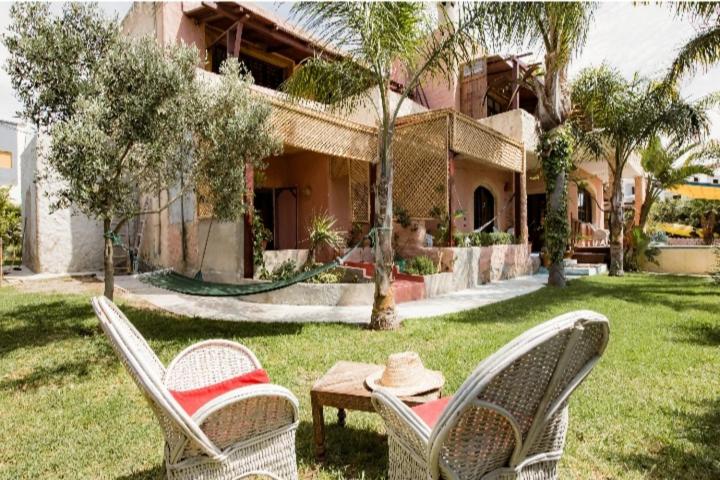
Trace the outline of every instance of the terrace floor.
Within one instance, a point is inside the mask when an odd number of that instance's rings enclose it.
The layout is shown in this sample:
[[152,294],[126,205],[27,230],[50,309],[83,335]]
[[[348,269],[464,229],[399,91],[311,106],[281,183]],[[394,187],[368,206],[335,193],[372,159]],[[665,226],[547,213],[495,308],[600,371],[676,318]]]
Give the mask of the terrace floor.
[[[242,301],[241,297],[203,297],[180,294],[149,285],[131,276],[116,277],[116,285],[132,296],[169,312],[184,316],[233,321],[301,323],[343,323],[358,324],[369,323],[371,306],[303,306],[264,304]],[[535,275],[486,284],[478,287],[426,299],[398,304],[398,314],[400,318],[424,318],[460,312],[477,308],[533,292],[543,287],[547,281],[547,275]]]

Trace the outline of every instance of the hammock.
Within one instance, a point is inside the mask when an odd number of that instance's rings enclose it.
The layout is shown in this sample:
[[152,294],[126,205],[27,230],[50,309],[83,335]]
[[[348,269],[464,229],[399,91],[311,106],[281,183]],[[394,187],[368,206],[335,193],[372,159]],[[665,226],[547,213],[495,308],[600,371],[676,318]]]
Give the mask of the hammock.
[[[139,279],[144,283],[167,290],[188,295],[218,297],[242,296],[269,292],[288,287],[294,284],[308,280],[324,272],[343,264],[353,251],[362,243],[362,239],[349,250],[344,256],[310,270],[300,272],[291,278],[269,282],[259,282],[239,284],[231,284],[210,282],[197,278],[191,278],[180,274],[170,269],[161,270],[139,275]],[[372,236],[374,228],[367,235]]]
[[338,266],[341,263],[337,260],[310,270],[301,272],[297,275],[287,279],[270,282],[259,282],[240,284],[231,284],[211,282],[188,277],[171,270],[163,270],[140,275],[139,279],[144,283],[167,290],[188,295],[218,297],[240,296],[263,293],[285,288],[294,284],[305,281],[321,273]]

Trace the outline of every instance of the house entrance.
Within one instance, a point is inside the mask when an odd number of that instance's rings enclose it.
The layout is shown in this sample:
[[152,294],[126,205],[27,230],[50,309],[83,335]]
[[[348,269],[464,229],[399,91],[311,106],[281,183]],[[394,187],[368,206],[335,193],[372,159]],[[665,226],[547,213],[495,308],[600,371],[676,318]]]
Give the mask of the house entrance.
[[264,224],[272,233],[271,237],[267,244],[267,250],[294,249],[298,247],[298,198],[296,186],[270,189],[256,189],[254,203]]
[[485,227],[483,231],[492,231],[495,225],[495,221],[492,221],[495,215],[495,201],[493,195],[487,188],[480,186],[475,189],[474,196],[474,229],[477,229],[491,222],[490,224]]
[[529,240],[532,245],[532,252],[539,252],[542,248],[544,244],[543,230],[544,226],[544,221],[546,209],[546,194],[533,194],[527,196],[527,210],[528,232]]

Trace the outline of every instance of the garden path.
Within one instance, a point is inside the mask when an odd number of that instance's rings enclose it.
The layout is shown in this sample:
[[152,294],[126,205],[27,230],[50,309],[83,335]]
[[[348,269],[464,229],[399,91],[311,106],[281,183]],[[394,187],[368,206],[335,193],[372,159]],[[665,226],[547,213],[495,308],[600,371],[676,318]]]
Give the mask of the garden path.
[[[251,303],[236,297],[203,297],[184,295],[150,286],[131,276],[120,276],[115,279],[116,285],[132,297],[136,297],[164,310],[184,316],[233,321],[311,323],[346,323],[361,324],[369,322],[371,306],[301,306]],[[399,304],[397,308],[400,318],[422,318],[465,311],[530,293],[542,288],[547,283],[547,275],[535,275],[490,283],[477,287],[426,299]]]

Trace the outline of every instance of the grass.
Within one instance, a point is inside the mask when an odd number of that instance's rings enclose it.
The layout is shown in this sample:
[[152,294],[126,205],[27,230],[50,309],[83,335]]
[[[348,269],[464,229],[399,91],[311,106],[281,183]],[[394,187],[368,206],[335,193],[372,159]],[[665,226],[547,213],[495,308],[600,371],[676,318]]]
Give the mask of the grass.
[[[230,338],[253,348],[275,382],[289,387],[301,401],[302,422],[296,439],[302,479],[386,478],[387,450],[382,424],[374,414],[349,412],[347,428],[338,428],[327,414],[327,461],[320,465],[313,460],[309,388],[338,359],[383,363],[388,353],[410,349],[418,351],[429,368],[442,370],[448,379],[447,392],[454,392],[479,361],[531,326],[570,310],[589,308],[607,315],[611,322],[611,340],[604,359],[572,398],[570,431],[561,467],[561,478],[594,479],[619,478],[638,479],[720,478],[720,290],[706,279],[657,276],[631,275],[618,279],[595,277],[572,281],[566,290],[546,290],[466,313],[424,320],[406,321],[400,332],[373,332],[346,325],[246,324],[182,318],[124,305],[126,312],[165,363],[190,343],[213,337]],[[0,294],[0,478],[92,478],[137,479],[163,478],[161,433],[148,407],[100,332],[85,295],[23,293],[6,288]]]

